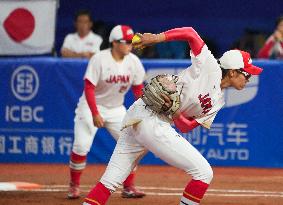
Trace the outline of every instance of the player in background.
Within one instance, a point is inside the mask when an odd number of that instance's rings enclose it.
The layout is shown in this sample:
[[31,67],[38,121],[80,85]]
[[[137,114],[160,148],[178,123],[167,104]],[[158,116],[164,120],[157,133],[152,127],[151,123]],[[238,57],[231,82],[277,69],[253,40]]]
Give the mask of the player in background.
[[[150,109],[141,99],[137,100],[128,110],[123,122],[123,129],[122,134],[118,141],[106,170],[99,182],[89,193],[86,197],[83,205],[105,204],[110,196],[116,189],[117,185],[125,179],[132,169],[147,150],[151,151],[156,156],[173,166],[181,169],[192,176],[192,180],[187,183],[180,201],[180,205],[195,205],[199,204],[205,193],[213,177],[213,172],[210,165],[197,149],[193,147],[190,143],[178,134],[175,129],[170,126],[172,122],[182,132],[188,132],[200,125],[206,128],[209,128],[218,112],[224,104],[223,90],[229,87],[233,87],[238,90],[242,90],[252,75],[259,75],[262,71],[262,69],[251,64],[250,54],[239,50],[232,50],[225,52],[219,60],[215,59],[207,46],[193,28],[189,27],[171,29],[157,35],[148,33],[140,35],[140,42],[132,44],[137,48],[142,48],[146,46],[166,41],[180,40],[188,42],[191,49],[191,57],[192,65],[178,74],[178,80],[176,84],[180,94],[180,107],[171,120],[164,114],[158,114]],[[165,102],[170,104],[170,98],[169,101],[164,97]]]
[[[117,25],[112,30],[110,34],[109,41],[111,44],[111,48],[103,50],[95,55],[91,58],[84,76],[84,92],[80,98],[75,112],[74,141],[72,151],[70,158],[70,186],[68,196],[71,200],[80,196],[80,191],[79,187],[81,174],[86,166],[86,160],[87,154],[90,150],[94,137],[98,129],[102,127],[106,128],[116,140],[120,137],[122,119],[126,113],[126,109],[123,104],[125,95],[131,87],[135,97],[137,100],[142,94],[143,83],[145,75],[145,71],[141,62],[137,56],[131,53],[132,48],[131,41],[133,35],[133,31],[129,26],[123,25]],[[124,189],[122,193],[122,197],[127,198],[140,198],[146,195],[136,190],[134,186],[134,172],[131,172],[124,181]]]
[[88,59],[92,57],[92,55],[100,51],[100,47],[103,41],[102,37],[97,34],[96,34],[91,30],[93,25],[91,14],[89,11],[85,10],[81,10],[76,14],[75,19],[75,23],[76,33],[69,34],[65,37],[61,50],[61,54],[63,57],[78,58],[88,58]]
[[275,59],[283,59],[283,16],[280,16],[276,21],[276,28],[274,32],[267,40],[264,45],[260,50],[258,53],[258,58]]

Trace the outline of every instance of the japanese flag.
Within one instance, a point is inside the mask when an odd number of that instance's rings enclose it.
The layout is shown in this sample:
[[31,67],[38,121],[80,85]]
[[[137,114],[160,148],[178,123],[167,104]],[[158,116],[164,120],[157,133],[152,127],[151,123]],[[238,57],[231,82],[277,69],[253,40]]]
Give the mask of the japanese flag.
[[52,49],[54,46],[55,26],[56,8],[57,3],[56,0],[24,0],[26,1],[18,0],[0,0],[0,55],[23,55],[40,54],[51,53]]

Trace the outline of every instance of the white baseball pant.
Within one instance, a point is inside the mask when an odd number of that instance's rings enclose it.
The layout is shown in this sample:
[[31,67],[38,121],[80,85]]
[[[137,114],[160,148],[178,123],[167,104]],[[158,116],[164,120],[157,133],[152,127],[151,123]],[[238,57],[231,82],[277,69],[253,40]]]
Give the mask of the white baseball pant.
[[[74,131],[74,140],[73,147],[72,151],[77,154],[84,156],[89,152],[93,142],[96,133],[98,128],[93,125],[93,121],[92,116],[90,109],[85,107],[84,109],[76,110],[75,122]],[[98,110],[105,122],[105,127],[110,133],[114,138],[117,141],[121,134],[121,124],[124,117],[126,113],[126,107],[122,106],[114,108],[108,108],[98,105],[97,106]]]
[[211,167],[205,158],[201,155],[199,151],[186,140],[177,133],[166,120],[163,120],[160,116],[145,108],[145,104],[140,100],[138,100],[130,107],[124,120],[124,122],[130,119],[137,119],[138,116],[142,121],[136,126],[131,126],[124,129],[121,136],[118,141],[115,148],[105,172],[100,181],[103,184],[109,189],[114,192],[118,186],[120,186],[135,166],[148,150],[167,163],[184,171],[192,176],[196,180],[200,180],[208,184],[211,182],[213,176],[213,172]]

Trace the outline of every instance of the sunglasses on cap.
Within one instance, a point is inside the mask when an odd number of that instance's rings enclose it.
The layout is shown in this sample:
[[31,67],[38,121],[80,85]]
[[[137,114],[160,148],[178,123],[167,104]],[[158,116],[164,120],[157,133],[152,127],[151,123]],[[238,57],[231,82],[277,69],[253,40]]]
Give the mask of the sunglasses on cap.
[[116,40],[117,42],[125,44],[131,44],[132,42],[133,41],[129,40],[119,39],[121,40]]
[[235,71],[241,74],[243,74],[247,81],[248,80],[249,80],[252,75],[248,73],[242,69],[238,69]]

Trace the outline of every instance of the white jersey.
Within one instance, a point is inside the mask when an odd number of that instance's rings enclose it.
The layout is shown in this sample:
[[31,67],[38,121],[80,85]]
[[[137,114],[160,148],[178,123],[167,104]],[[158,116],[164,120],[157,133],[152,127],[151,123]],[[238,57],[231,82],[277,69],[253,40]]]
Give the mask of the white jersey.
[[[205,44],[201,52],[198,56],[194,56],[191,52],[191,57],[192,65],[178,74],[177,88],[181,94],[180,97],[180,112],[187,118],[193,118],[204,127],[209,129],[217,113],[224,105],[224,94],[220,87],[222,76],[222,72],[217,62],[217,61],[208,49]],[[122,127],[127,127],[133,124],[141,121],[152,115],[152,113],[144,110],[145,104],[140,98],[132,105],[123,121]],[[168,118],[161,114],[157,114],[160,120],[170,122]]]
[[[112,56],[110,48],[104,50],[93,56],[90,60],[85,74],[84,79],[88,79],[92,84],[96,86],[95,91],[95,96],[97,105],[102,105],[103,107],[112,108],[117,107],[123,105],[125,95],[132,85],[138,85],[143,83],[145,75],[145,71],[143,66],[141,62],[137,56],[131,53],[125,56],[121,62],[117,62]],[[78,104],[79,107],[84,107],[88,106],[86,100],[84,92]]]
[[69,34],[65,37],[64,42],[62,48],[66,48],[74,52],[80,53],[83,52],[89,52],[96,53],[100,51],[100,47],[103,41],[102,37],[96,34],[91,31],[88,35],[83,38],[82,38],[76,33]]
[[191,51],[191,57],[192,65],[180,73],[179,74],[179,79],[177,85],[180,90],[181,94],[181,101],[180,110],[184,116],[188,118],[191,117],[193,118],[204,127],[210,128],[211,125],[218,111],[223,107],[224,103],[224,94],[220,87],[222,76],[221,68],[219,66],[216,60],[206,45],[204,45],[202,49],[200,54],[195,57]]

